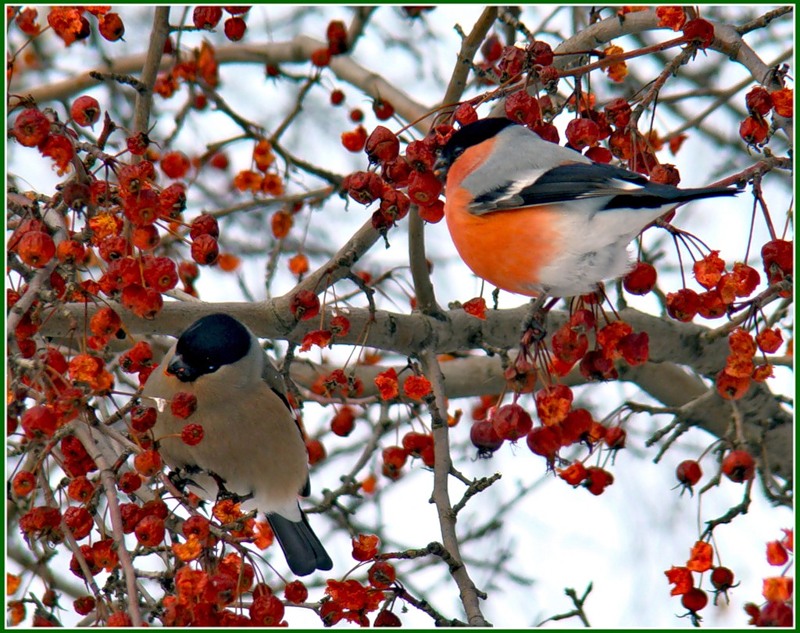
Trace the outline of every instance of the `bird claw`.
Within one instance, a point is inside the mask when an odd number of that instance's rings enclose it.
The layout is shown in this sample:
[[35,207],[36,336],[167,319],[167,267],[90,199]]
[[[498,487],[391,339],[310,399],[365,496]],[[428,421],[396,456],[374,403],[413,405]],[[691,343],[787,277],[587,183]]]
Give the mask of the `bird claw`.
[[531,301],[528,312],[522,324],[521,333],[521,346],[529,347],[542,341],[545,337],[547,333],[546,326],[546,310],[544,310],[544,305],[547,300],[547,293],[543,293]]

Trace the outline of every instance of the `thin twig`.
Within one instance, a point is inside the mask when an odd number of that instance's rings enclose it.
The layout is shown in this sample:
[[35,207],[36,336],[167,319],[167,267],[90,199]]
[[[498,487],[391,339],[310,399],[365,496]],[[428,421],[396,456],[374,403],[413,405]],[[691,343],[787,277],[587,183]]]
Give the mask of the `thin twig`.
[[427,349],[419,355],[423,372],[431,383],[435,398],[429,403],[432,420],[432,431],[434,439],[434,477],[433,500],[437,509],[442,535],[444,548],[454,562],[450,566],[451,574],[460,590],[460,596],[470,626],[489,626],[482,613],[479,605],[480,593],[470,577],[461,557],[458,537],[456,531],[456,515],[449,500],[448,485],[449,475],[452,464],[446,416],[446,401],[441,369],[433,353]]

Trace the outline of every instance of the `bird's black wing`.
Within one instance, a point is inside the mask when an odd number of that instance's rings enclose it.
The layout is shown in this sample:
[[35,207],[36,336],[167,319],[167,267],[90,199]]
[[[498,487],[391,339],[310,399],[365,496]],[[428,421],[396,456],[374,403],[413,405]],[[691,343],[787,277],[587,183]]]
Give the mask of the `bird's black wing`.
[[531,207],[575,200],[594,198],[608,198],[600,210],[624,208],[657,208],[672,203],[676,204],[693,199],[726,195],[734,195],[739,192],[736,188],[716,187],[693,189],[680,189],[674,186],[652,183],[642,175],[611,165],[575,162],[561,165],[536,175],[528,182],[508,181],[501,187],[476,197],[475,204],[484,208],[491,207],[496,210]]
[[[265,353],[264,366],[262,372],[262,379],[281,400],[285,405],[291,414],[300,435],[305,443],[305,435],[299,420],[293,411],[286,395],[287,389],[283,376],[279,371],[272,363]],[[304,486],[299,492],[301,496],[306,497],[310,495],[310,478],[307,477]]]

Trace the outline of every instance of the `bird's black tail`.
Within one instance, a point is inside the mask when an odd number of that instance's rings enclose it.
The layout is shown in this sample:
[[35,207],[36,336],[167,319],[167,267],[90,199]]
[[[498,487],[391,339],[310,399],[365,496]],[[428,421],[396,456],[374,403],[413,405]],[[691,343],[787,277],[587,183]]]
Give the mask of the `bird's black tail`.
[[304,513],[301,512],[302,520],[296,523],[276,514],[268,514],[267,518],[274,533],[283,551],[288,564],[293,573],[299,576],[306,576],[317,570],[330,570],[333,565],[331,560],[321,543],[313,531]]
[[744,190],[740,188],[730,187],[714,187],[687,189],[680,189],[674,186],[655,183],[649,183],[640,189],[628,191],[613,196],[604,206],[603,210],[610,210],[622,208],[643,209],[655,209],[667,205],[677,205],[698,199],[738,195]]
[[700,199],[707,198],[729,196],[733,196],[742,192],[742,188],[734,187],[708,187],[704,188],[682,189],[675,194],[676,198],[683,202]]

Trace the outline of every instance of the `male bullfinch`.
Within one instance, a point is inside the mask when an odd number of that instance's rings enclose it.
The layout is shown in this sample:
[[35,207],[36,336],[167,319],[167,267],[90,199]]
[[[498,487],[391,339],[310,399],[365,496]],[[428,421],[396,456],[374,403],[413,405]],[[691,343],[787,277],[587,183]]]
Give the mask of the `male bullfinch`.
[[505,118],[488,118],[466,125],[453,134],[440,153],[434,171],[445,180],[445,216],[452,239],[462,259],[475,274],[499,288],[522,295],[568,297],[595,291],[598,282],[623,276],[630,267],[627,246],[644,228],[679,204],[702,198],[736,195],[738,189],[722,187],[684,189],[650,182],[643,176],[615,166],[595,163],[574,150],[543,140],[536,133]]
[[[230,492],[249,500],[242,505],[244,509],[256,508],[265,514],[293,572],[300,576],[332,568],[332,562],[298,504],[298,495],[306,496],[310,493],[306,447],[302,433],[285,396],[285,385],[280,374],[266,356],[252,332],[236,319],[224,314],[211,314],[198,320],[185,330],[146,383],[142,397],[170,402],[178,391],[196,395],[197,409],[186,421],[172,415],[168,403],[158,414],[153,433],[160,439],[160,454],[166,463],[184,475],[191,488],[204,498],[214,500],[219,492],[218,481]],[[180,432],[188,422],[203,425],[204,437],[197,445],[189,446],[180,439]]]

